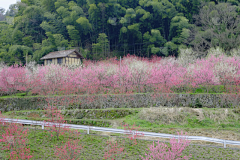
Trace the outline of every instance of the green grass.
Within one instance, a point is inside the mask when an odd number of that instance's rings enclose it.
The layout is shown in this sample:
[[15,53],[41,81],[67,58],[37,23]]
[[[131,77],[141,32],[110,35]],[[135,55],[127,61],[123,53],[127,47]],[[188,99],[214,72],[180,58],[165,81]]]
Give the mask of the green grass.
[[[143,128],[147,129],[154,128],[204,128],[202,129],[211,128],[225,129],[240,128],[240,124],[239,122],[240,118],[240,114],[234,112],[237,109],[228,109],[227,115],[222,113],[225,109],[212,108],[208,108],[198,109],[201,113],[203,117],[199,118],[198,112],[192,112],[196,110],[189,108],[182,108],[187,110],[181,112],[172,114],[173,118],[171,120],[167,120],[168,113],[161,113],[161,111],[158,111],[158,108],[138,108],[134,109],[130,108],[112,108],[110,109],[85,109],[71,110],[67,110],[65,117],[65,119],[69,121],[82,120],[95,120],[100,121],[98,120],[113,122],[117,121],[121,121],[130,124],[136,123],[136,125],[139,125]],[[43,116],[45,111],[38,110],[38,111],[34,110],[30,111],[27,110],[23,111],[12,111],[2,114],[10,118],[20,119],[37,120],[47,120]],[[83,115],[80,119],[73,116],[83,112],[87,114]],[[147,115],[142,111],[147,111],[148,115],[155,114],[151,116],[152,120],[147,118],[146,119]],[[123,112],[126,112],[126,114],[118,115]],[[101,117],[101,119],[95,118],[97,113],[97,117]],[[111,115],[114,117],[119,117],[117,118],[112,118]],[[220,116],[222,116],[222,121]],[[159,117],[157,116],[159,113]],[[89,113],[85,112],[88,111]]]
[[[225,109],[213,108],[206,108],[196,109],[183,107],[181,111],[176,108],[159,108],[142,108],[134,109],[130,108],[92,109],[84,109],[80,111],[97,111],[100,113],[104,113],[101,119],[94,119],[94,115],[85,115],[89,118],[84,117],[81,119],[77,119],[71,118],[73,115],[66,115],[66,120],[76,124],[77,121],[80,124],[116,128],[124,128],[120,126],[122,122],[127,123],[131,125],[135,123],[137,126],[140,125],[140,131],[147,131],[161,133],[176,134],[177,131],[184,131],[188,132],[188,135],[193,135],[209,137],[214,137],[223,139],[240,140],[240,113],[234,111],[238,109],[229,109],[225,115]],[[49,132],[41,130],[30,130],[29,137],[29,144],[35,157],[34,159],[54,159],[54,146],[59,145],[66,140],[66,136],[61,136],[59,141],[51,137]],[[188,147],[184,152],[185,155],[192,154],[193,158],[192,159],[240,159],[240,152],[239,150],[205,147],[193,145]],[[84,146],[80,159],[102,159],[105,151],[107,147],[106,143],[109,137],[106,137],[94,135],[86,135],[82,134],[80,144]],[[138,140],[138,144],[135,146],[130,146],[120,140],[120,144],[125,147],[125,153],[118,158],[122,159],[139,159],[139,155],[144,155],[148,145],[152,143],[151,141]],[[4,113],[4,115],[10,118],[26,119],[31,120],[46,120],[46,118],[39,116],[42,111],[13,111]],[[118,113],[118,111],[132,111],[131,114],[125,115],[119,118],[112,119],[106,118],[107,114],[101,111],[109,111],[109,113]],[[4,155],[6,153],[0,150],[0,160]],[[102,134],[99,132],[91,131],[90,134]],[[112,136],[122,136],[119,134],[109,134]],[[205,143],[213,145],[215,144],[206,142]],[[170,113],[171,109],[175,110]],[[30,112],[33,115],[29,115]],[[79,111],[81,110],[74,110]]]
[[[131,125],[135,124],[140,127],[140,131],[148,131],[152,132],[163,133],[176,134],[177,131],[185,131],[192,135],[209,137],[213,137],[218,136],[218,138],[225,139],[236,140],[240,141],[240,112],[236,109],[228,109],[227,115],[225,113],[225,109],[213,108],[206,108],[198,109],[188,108],[184,107],[180,113],[176,107],[174,113],[168,113],[170,112],[169,108],[144,108],[132,109],[126,108],[114,109],[116,108],[108,109],[94,109],[90,110],[86,109],[78,110],[72,110],[72,112],[67,112],[65,120],[69,123],[83,125],[97,126],[102,127],[119,128],[123,128],[120,124],[125,123]],[[10,111],[3,114],[9,118],[22,119],[41,121],[48,119],[41,116],[44,115],[43,111]],[[84,112],[88,110],[89,111],[80,118],[76,116],[78,111]],[[118,111],[126,111],[128,114],[118,114]],[[119,117],[117,118],[112,118],[111,115],[115,115],[112,117]],[[100,114],[98,116],[96,119],[96,114]],[[75,115],[70,114],[75,112]],[[166,109],[165,111],[162,109]]]
[[240,125],[239,121],[235,120],[230,121],[230,123],[223,122],[221,123],[214,122],[214,121],[208,118],[207,118],[203,120],[199,120],[195,117],[189,117],[191,116],[186,117],[186,123],[182,124],[178,122],[174,122],[169,124],[164,124],[160,122],[155,122],[155,123],[140,119],[138,116],[128,116],[122,121],[128,124],[132,125],[135,123],[138,127],[139,125],[146,130],[152,130],[154,127],[155,131],[157,128],[177,128],[182,129],[186,128],[199,129],[224,129],[228,130],[235,129],[239,129],[240,131]]
[[[66,142],[68,136],[67,135],[59,137],[59,140],[56,139],[56,137],[51,137],[50,132],[43,130],[38,130],[32,129],[34,130],[29,130],[29,134],[28,137],[29,141],[28,145],[30,145],[31,151],[34,157],[33,159],[39,160],[46,159],[56,159],[54,154],[55,146],[61,146],[62,142]],[[108,137],[93,135],[86,135],[82,134],[77,138],[81,138],[80,139],[79,145],[84,146],[79,156],[80,159],[92,160],[96,160],[103,159],[104,155],[108,148],[106,144],[107,141],[115,137]],[[183,152],[183,156],[191,154],[193,159],[221,159],[219,158],[228,159],[240,159],[240,151],[227,148],[227,149],[202,146],[191,145]],[[116,139],[119,143],[120,146],[124,147],[124,153],[118,156],[119,159],[123,159],[136,160],[140,159],[138,155],[145,155],[148,145],[152,144],[152,141],[141,140],[137,140],[137,145],[130,145],[131,143],[127,139],[117,138]],[[9,151],[0,150],[0,158],[4,158]],[[2,134],[2,129],[0,131]],[[2,143],[0,143],[1,148]]]
[[199,87],[195,89],[193,93],[211,93],[212,94],[217,93],[221,93],[226,92],[226,88],[225,90],[223,85],[214,85],[207,87],[206,86],[202,86],[200,85]]
[[[42,95],[29,96],[13,95],[1,96],[0,99],[15,98],[26,98],[41,97],[58,97],[65,96],[69,97],[74,96],[89,96],[88,94],[79,95],[75,94],[70,94],[72,95],[50,95],[46,96]],[[162,93],[165,94],[226,94],[224,93],[190,93],[183,92],[179,93]],[[90,96],[97,96],[106,95],[106,94],[91,94]],[[127,95],[125,94],[107,94],[108,95]],[[135,94],[149,94],[150,92],[146,93],[132,93]],[[159,94],[161,94],[160,92]]]
[[1,96],[1,98],[5,98],[18,97],[25,97],[26,95],[26,93],[17,93],[14,95]]

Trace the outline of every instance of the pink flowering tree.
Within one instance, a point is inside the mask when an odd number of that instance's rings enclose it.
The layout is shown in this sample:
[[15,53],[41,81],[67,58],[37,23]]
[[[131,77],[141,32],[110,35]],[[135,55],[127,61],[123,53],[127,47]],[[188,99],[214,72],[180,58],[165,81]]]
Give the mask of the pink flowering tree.
[[29,92],[42,95],[52,95],[56,94],[60,95],[79,94],[104,94],[111,93],[156,92],[160,92],[169,93],[180,90],[179,88],[190,88],[190,90],[200,86],[208,86],[212,87],[218,85],[223,85],[225,89],[229,90],[229,86],[237,86],[240,80],[239,72],[240,64],[240,59],[232,57],[221,56],[210,56],[204,59],[197,59],[189,64],[182,65],[181,60],[171,57],[164,58],[158,57],[154,57],[150,60],[128,55],[121,60],[121,63],[113,58],[95,63],[89,60],[85,61],[83,67],[73,68],[69,68],[65,66],[56,65],[42,66],[37,66],[34,70],[30,70],[23,66],[13,66],[9,67],[5,66],[0,70],[0,90],[1,94],[13,94],[19,91],[28,93]]
[[[231,57],[227,57],[222,55],[223,56],[215,57],[210,57],[209,60],[215,61],[213,71],[216,77],[217,78],[218,78],[220,83],[224,86],[224,89],[226,89],[228,93],[229,92],[231,88],[231,86],[234,86],[236,81],[234,81],[240,78],[239,73],[240,68],[239,64],[240,64],[239,60],[234,59],[236,58]],[[229,88],[225,88],[228,86],[230,86]]]
[[119,157],[122,153],[123,155],[124,150],[124,147],[123,147],[116,141],[117,142],[107,141],[107,150],[104,154],[104,159],[108,160],[106,159],[114,160],[119,158],[120,160],[120,157]]
[[204,60],[197,60],[195,64],[194,65],[190,65],[188,68],[189,79],[193,80],[190,83],[193,88],[197,88],[200,85],[206,86],[207,90],[207,92],[209,91],[209,87],[207,86],[216,85],[214,84],[219,84],[217,79],[215,77],[212,68],[213,68],[213,64],[211,63],[209,63]]
[[17,66],[5,67],[3,68],[0,73],[0,90],[8,94],[14,94],[18,91],[26,91],[26,87],[25,84],[27,80],[26,71],[26,69],[24,67],[15,65]]
[[189,146],[190,142],[188,139],[187,141],[186,132],[184,136],[182,132],[181,131],[181,136],[178,132],[178,135],[179,139],[178,140],[174,138],[170,139],[170,147],[164,143],[160,143],[159,140],[155,145],[154,141],[153,144],[148,147],[150,148],[146,150],[149,151],[144,155],[146,156],[139,156],[143,159],[141,160],[181,160],[186,159],[186,160],[191,157],[191,155],[185,156],[182,155],[182,153],[187,146]]
[[136,126],[135,123],[131,126],[128,125],[130,124],[122,124],[122,125],[124,128],[125,134],[129,140],[131,145],[136,145],[137,143],[136,139],[144,136],[144,135],[143,133],[139,131],[140,126]]
[[71,140],[69,139],[64,143],[62,143],[62,146],[58,147],[57,145],[55,148],[55,155],[58,159],[63,160],[74,160],[72,159],[76,160],[80,159],[79,156],[81,152],[82,148],[82,147],[83,146],[79,145],[79,141],[80,143],[79,139],[75,140]]
[[66,125],[66,121],[63,114],[62,114],[60,109],[58,107],[60,103],[59,104],[59,100],[62,101],[64,101],[64,97],[63,99],[51,98],[46,98],[47,103],[48,102],[47,106],[45,110],[46,110],[46,118],[48,118],[46,122],[45,120],[46,126],[46,127],[50,128],[51,133],[51,137],[56,136],[58,141],[60,135],[64,135],[65,132],[69,131],[69,126]]
[[175,86],[176,87],[182,84],[183,81],[184,83],[184,79],[183,78],[186,71],[184,70],[186,69],[181,66],[180,66],[174,58],[171,58],[167,59],[163,59],[158,63],[160,64],[155,64],[151,71],[151,74],[148,81],[150,81],[147,83],[158,84],[157,87],[161,92],[172,92],[171,89],[171,88]]
[[40,79],[39,86],[37,86],[36,91],[43,95],[56,94],[72,94],[75,90],[74,91],[75,87],[72,83],[69,83],[73,76],[72,71],[66,67],[52,64],[53,65],[39,67],[38,72],[38,76]]
[[12,160],[25,159],[30,159],[34,156],[31,155],[30,146],[27,145],[28,141],[27,136],[28,138],[28,130],[23,128],[24,127],[20,124],[15,123],[11,123],[6,126],[4,133],[0,136],[2,137],[0,140],[1,143],[4,143],[4,147],[2,149],[11,152],[7,155],[8,157],[8,158]]

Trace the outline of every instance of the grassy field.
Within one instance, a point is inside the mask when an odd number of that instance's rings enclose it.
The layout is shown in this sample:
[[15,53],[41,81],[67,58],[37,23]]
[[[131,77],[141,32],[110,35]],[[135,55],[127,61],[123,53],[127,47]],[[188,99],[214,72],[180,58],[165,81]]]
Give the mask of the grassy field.
[[[128,140],[126,139],[113,136],[106,136],[90,135],[86,135],[82,133],[79,138],[80,138],[79,145],[83,146],[79,157],[83,160],[95,160],[104,159],[104,153],[108,150],[107,141],[119,141],[120,146],[124,147],[124,152],[117,156],[117,159],[124,159],[135,160],[140,159],[139,155],[143,155],[147,152],[146,150],[149,144],[152,144],[152,141],[141,140],[137,140],[137,145],[132,146]],[[67,135],[60,136],[58,141],[55,137],[51,137],[50,132],[45,130],[31,129],[29,132],[28,140],[29,138],[29,144],[31,148],[31,153],[33,153],[34,157],[33,159],[39,160],[46,159],[57,159],[54,154],[55,146],[60,146],[64,142],[65,142],[68,137]],[[191,145],[187,147],[182,156],[192,154],[192,159],[197,159],[195,160],[202,159],[230,159],[235,160],[240,159],[240,150],[219,148],[210,147],[204,146]],[[5,159],[7,152],[0,150],[0,159]],[[0,142],[0,146],[2,145]]]
[[[208,137],[217,138],[240,141],[240,109],[221,109],[199,108],[197,109],[184,107],[180,108],[171,108],[158,107],[154,108],[148,108],[128,109],[124,108],[120,109],[92,109],[70,110],[66,110],[62,111],[68,123],[97,126],[104,127],[119,128],[123,128],[121,124],[126,123],[130,125],[136,124],[137,126],[141,125],[139,130],[143,131],[147,131],[159,133],[163,133],[176,134],[177,131],[183,131],[188,133],[188,135],[197,136],[204,136]],[[13,111],[4,113],[4,115],[10,118],[20,119],[37,120],[46,120],[45,115],[45,111]]]
[[[224,139],[240,141],[240,108],[199,108],[177,107],[173,108],[161,107],[153,107],[151,108],[121,108],[99,109],[88,109],[62,110],[62,114],[63,114],[68,123],[95,126],[115,128],[119,128],[123,129],[122,123],[126,123],[130,125],[136,124],[139,128],[140,131],[147,131],[159,133],[164,133],[175,134],[181,131],[187,132],[190,136],[201,136]],[[152,140],[168,141],[168,139],[160,139],[147,137],[137,141],[139,142],[134,146],[129,145],[128,139],[119,138],[120,134],[109,134],[91,131],[91,135],[85,135],[86,131],[81,131],[81,133],[79,145],[84,146],[81,152],[80,159],[92,160],[104,159],[104,152],[108,150],[107,141],[119,141],[119,144],[124,147],[124,153],[118,156],[118,159],[126,159],[133,160],[140,159],[138,155],[144,155],[149,144],[152,144]],[[68,136],[60,136],[59,140],[52,137],[50,131],[42,130],[38,127],[31,127],[28,137],[30,147],[35,159],[57,159],[54,154],[55,146],[60,146],[66,141]],[[184,151],[184,155],[192,154],[192,159],[228,159],[235,160],[240,159],[240,147],[236,146],[226,146],[236,149],[209,147],[212,146],[222,146],[222,144],[216,144],[208,142],[199,141],[195,141]],[[35,120],[48,120],[45,116],[46,111],[36,110],[14,111],[3,113],[3,115],[9,118]],[[0,159],[5,159],[7,152],[2,150],[0,150]],[[23,95],[16,95],[20,97],[26,97]],[[4,131],[0,130],[0,134]],[[206,146],[199,146],[201,145],[208,145]],[[0,148],[2,144],[0,142]]]

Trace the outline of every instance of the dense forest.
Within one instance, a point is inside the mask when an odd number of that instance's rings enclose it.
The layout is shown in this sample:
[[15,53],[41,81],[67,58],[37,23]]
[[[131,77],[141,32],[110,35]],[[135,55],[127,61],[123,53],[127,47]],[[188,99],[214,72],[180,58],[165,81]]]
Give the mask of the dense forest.
[[115,56],[123,56],[129,54],[144,57],[150,57],[154,55],[161,56],[178,56],[181,49],[191,48],[199,57],[206,56],[207,50],[218,46],[223,49],[226,54],[230,54],[231,51],[240,47],[240,9],[238,0],[213,1],[193,0],[20,0],[22,1],[11,5],[7,11],[0,7],[0,60],[10,65],[16,63],[20,63],[24,64],[28,61],[35,61],[41,65],[40,58],[48,53],[53,51],[77,48],[83,56],[88,59],[97,60]]

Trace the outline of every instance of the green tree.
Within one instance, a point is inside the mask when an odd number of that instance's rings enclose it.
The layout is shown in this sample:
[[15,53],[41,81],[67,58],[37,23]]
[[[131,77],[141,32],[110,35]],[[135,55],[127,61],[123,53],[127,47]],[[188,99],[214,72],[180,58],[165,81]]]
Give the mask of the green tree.
[[26,36],[28,37],[23,37],[22,39],[23,45],[27,46],[28,47],[33,47],[34,40],[33,42],[32,37],[33,36]]
[[81,38],[78,30],[76,30],[74,26],[70,25],[68,26],[67,27],[68,33],[71,39],[71,45],[73,46],[77,46],[77,47],[81,46]]
[[41,3],[42,1],[42,5],[45,10],[49,12],[55,12],[56,11],[55,6],[55,4],[56,0],[42,0]]
[[60,47],[62,51],[62,49],[65,50],[68,46],[68,40],[64,39],[63,35],[59,34],[54,34],[53,36],[55,44],[59,51],[59,49]]
[[41,7],[32,5],[34,6],[29,6],[23,11],[23,15],[15,18],[15,25],[14,23],[15,29],[16,29],[21,31],[24,35],[25,36],[32,36],[32,38],[34,41],[35,42],[41,42],[44,37],[44,31],[40,26],[40,25],[42,22],[44,17],[43,16],[44,11],[43,11]]
[[25,64],[26,62],[26,58],[28,55],[28,58],[31,58],[32,49],[26,46],[18,45],[14,45],[10,47],[8,52],[7,55],[8,53],[7,57],[9,57],[9,63],[12,64]]
[[228,3],[219,3],[216,5],[212,2],[208,3],[205,3],[204,7],[200,10],[199,14],[194,16],[196,26],[190,31],[190,37],[194,38],[189,40],[189,44],[193,47],[194,51],[201,53],[203,57],[206,56],[207,52],[210,48],[214,48],[219,47],[223,49],[227,54],[231,50],[238,47],[240,44],[240,34],[239,36],[240,30],[239,24],[240,22],[240,18],[237,12],[237,6],[233,6]]
[[48,12],[44,13],[44,18],[47,19],[43,21],[40,25],[43,30],[45,30],[45,32],[52,32],[54,34],[62,34],[65,38],[67,37],[67,33],[66,26],[62,21],[62,19],[58,14],[54,13],[53,13]]
[[80,36],[82,37],[87,35],[91,32],[92,28],[92,26],[89,22],[89,20],[85,17],[80,17],[80,18],[76,20],[76,21],[78,25],[77,24],[77,28],[79,32],[80,33],[82,34]]
[[99,32],[101,29],[101,13],[100,9],[95,5],[97,4],[90,4],[89,7],[88,12],[89,16],[89,20],[92,25],[93,25],[93,29],[94,31],[96,30],[95,34],[96,33]]
[[160,47],[162,47],[166,41],[161,35],[160,31],[155,29],[153,29],[152,28],[151,33],[150,35],[149,32],[144,33],[143,37],[144,39],[144,45],[146,48],[147,54],[146,56],[150,57],[150,53],[153,54],[155,54],[160,55],[161,49]]
[[34,2],[34,0],[21,0],[21,2],[27,4],[28,6],[36,4]]
[[24,36],[23,32],[19,31],[21,30],[15,29],[13,32],[12,39],[14,44],[16,44],[21,45],[22,43],[22,39]]
[[199,13],[199,9],[201,5],[201,0],[173,0],[172,3],[175,7],[177,11],[184,14],[184,18],[185,16],[192,24],[193,20],[193,15],[194,15]]
[[56,9],[60,8],[61,7],[68,8],[68,1],[66,0],[56,0],[58,1],[54,3]]
[[173,40],[178,44],[180,44],[182,40],[181,38],[181,34],[182,34],[184,27],[185,29],[190,27],[189,23],[188,22],[189,20],[183,16],[176,16],[172,18],[170,26],[169,37],[168,39],[171,40],[175,39]]
[[[12,44],[13,42],[12,36],[14,28],[11,26],[13,25],[3,24],[0,23],[0,44],[3,46],[8,44]],[[20,38],[23,36],[18,37]]]
[[93,57],[95,60],[104,59],[108,56],[109,56],[109,42],[107,38],[107,35],[104,33],[100,33],[97,40],[97,43],[93,44],[92,48],[92,52],[94,53]]
[[6,20],[5,19],[5,9],[0,7],[0,21]]

